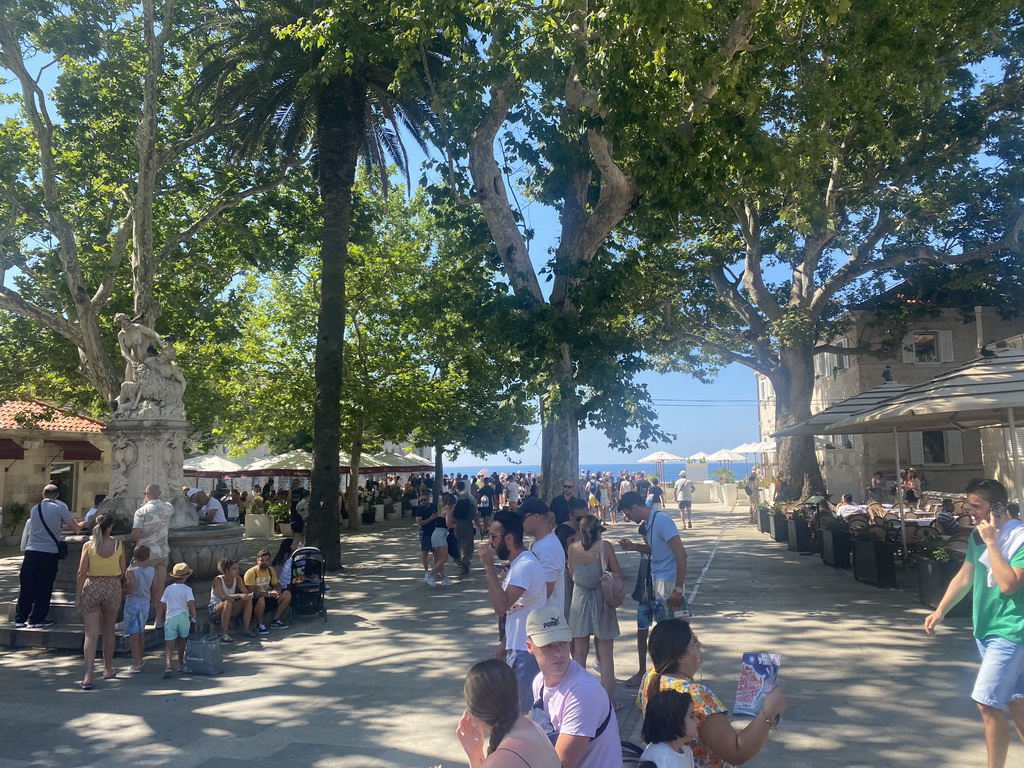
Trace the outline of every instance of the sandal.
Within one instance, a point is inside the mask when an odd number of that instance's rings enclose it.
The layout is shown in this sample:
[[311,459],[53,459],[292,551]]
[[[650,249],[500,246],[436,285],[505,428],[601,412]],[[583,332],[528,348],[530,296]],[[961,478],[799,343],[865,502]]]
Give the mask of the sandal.
[[234,638],[227,634],[221,635],[220,641],[223,643],[233,643],[235,642]]
[[103,675],[103,679],[106,680],[114,679],[118,676],[117,675],[116,671],[115,671],[108,675],[106,674]]
[[92,682],[86,682],[84,681],[80,683],[81,690],[85,691],[92,690]]

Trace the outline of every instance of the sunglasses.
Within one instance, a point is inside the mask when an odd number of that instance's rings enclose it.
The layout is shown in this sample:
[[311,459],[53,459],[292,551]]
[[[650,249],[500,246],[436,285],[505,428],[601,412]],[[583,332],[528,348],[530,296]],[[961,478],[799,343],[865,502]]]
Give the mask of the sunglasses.
[[573,485],[564,485],[563,488],[566,489],[573,489],[576,487]]

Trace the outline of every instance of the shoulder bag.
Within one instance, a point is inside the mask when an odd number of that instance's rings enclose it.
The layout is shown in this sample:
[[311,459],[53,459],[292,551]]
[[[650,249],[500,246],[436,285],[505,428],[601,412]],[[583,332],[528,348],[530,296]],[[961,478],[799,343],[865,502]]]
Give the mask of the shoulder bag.
[[617,608],[623,604],[625,593],[625,585],[621,575],[607,569],[605,554],[605,541],[599,541],[600,549],[599,553],[602,571],[599,586],[602,597],[605,603],[613,608]]
[[42,513],[41,506],[41,502],[35,509],[44,528],[57,547],[57,556],[59,560],[63,560],[67,558],[68,554],[68,546],[66,542],[62,540],[58,540],[54,534],[49,528]]

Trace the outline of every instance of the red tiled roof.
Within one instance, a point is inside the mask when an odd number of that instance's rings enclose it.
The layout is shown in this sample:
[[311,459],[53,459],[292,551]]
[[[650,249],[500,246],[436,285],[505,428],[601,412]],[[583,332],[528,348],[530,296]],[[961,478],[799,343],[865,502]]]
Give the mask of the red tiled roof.
[[25,401],[7,401],[0,404],[0,430],[36,429],[61,432],[101,432],[105,425],[103,422],[89,417],[77,415],[52,404],[37,400],[27,400]]

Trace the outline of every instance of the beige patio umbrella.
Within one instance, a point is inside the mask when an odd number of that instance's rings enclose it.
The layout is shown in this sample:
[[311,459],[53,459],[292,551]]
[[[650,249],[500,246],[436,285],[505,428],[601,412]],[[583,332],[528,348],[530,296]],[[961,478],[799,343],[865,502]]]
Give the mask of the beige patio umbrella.
[[908,389],[908,385],[895,382],[887,382],[879,386],[856,395],[823,409],[806,420],[772,434],[773,438],[792,436],[805,436],[826,434],[825,428],[850,417],[877,407],[881,404],[903,393]]
[[878,433],[908,431],[979,428],[986,426],[1008,426],[1010,430],[1011,456],[1015,490],[1018,500],[1024,490],[1016,431],[1017,416],[1024,405],[1024,353],[1014,350],[979,358],[918,385],[907,387],[903,392],[871,409],[835,423],[824,431],[831,433]]
[[685,462],[683,458],[664,451],[658,451],[638,460],[639,463],[654,463],[656,466],[656,470],[662,482],[664,482],[664,463],[670,463]]

